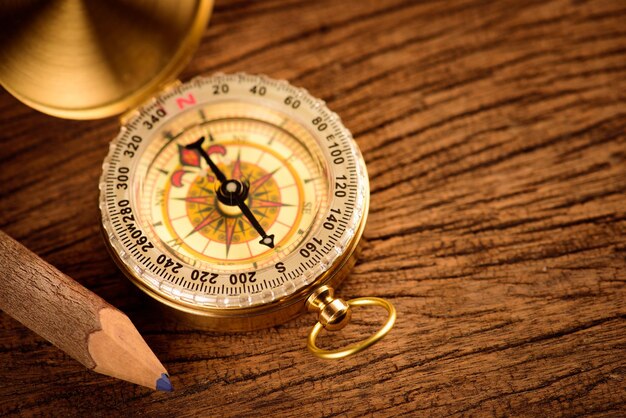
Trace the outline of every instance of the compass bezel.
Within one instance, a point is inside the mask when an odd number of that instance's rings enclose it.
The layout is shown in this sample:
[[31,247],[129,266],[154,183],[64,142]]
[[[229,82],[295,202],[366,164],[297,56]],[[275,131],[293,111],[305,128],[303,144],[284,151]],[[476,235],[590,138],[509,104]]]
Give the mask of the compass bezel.
[[[338,116],[329,110],[321,100],[316,99],[303,89],[262,76],[252,76],[244,73],[199,77],[160,93],[128,119],[112,143],[109,154],[103,164],[103,173],[100,181],[102,224],[106,243],[114,259],[130,280],[144,292],[201,328],[233,331],[259,328],[283,322],[304,311],[304,302],[313,289],[322,284],[338,285],[356,262],[357,248],[366,222],[369,200],[369,184],[365,165],[357,144]],[[302,271],[271,289],[263,289],[251,294],[229,294],[214,298],[203,297],[202,293],[192,289],[188,292],[164,281],[156,282],[148,276],[146,266],[137,260],[153,257],[149,249],[145,253],[133,254],[133,249],[139,252],[137,238],[144,235],[135,232],[141,229],[135,225],[132,238],[120,232],[125,228],[120,220],[120,201],[132,208],[132,191],[118,190],[116,177],[119,167],[125,167],[121,157],[126,141],[136,135],[144,145],[154,139],[140,130],[145,120],[151,120],[159,108],[167,115],[156,122],[165,124],[183,110],[186,103],[191,108],[212,102],[211,89],[228,83],[231,100],[244,100],[242,91],[249,91],[251,86],[264,86],[268,95],[258,102],[278,106],[287,96],[302,103],[298,112],[289,112],[288,115],[304,125],[309,121],[308,129],[318,129],[321,123],[332,133],[316,133],[315,137],[329,160],[332,158],[321,139],[333,138],[341,144],[344,163],[336,163],[343,171],[329,169],[330,178],[334,180],[336,173],[345,173],[347,194],[342,197],[335,196],[335,188],[331,187],[331,200],[327,209],[343,201],[341,209],[351,208],[341,226],[341,231],[332,242],[328,235],[319,235],[326,251],[323,254],[320,246],[318,259],[303,265]],[[192,267],[185,264],[180,270],[188,274]],[[306,239],[293,252],[295,254],[306,243]],[[339,222],[332,228],[339,233]],[[174,282],[176,275],[168,272]]]

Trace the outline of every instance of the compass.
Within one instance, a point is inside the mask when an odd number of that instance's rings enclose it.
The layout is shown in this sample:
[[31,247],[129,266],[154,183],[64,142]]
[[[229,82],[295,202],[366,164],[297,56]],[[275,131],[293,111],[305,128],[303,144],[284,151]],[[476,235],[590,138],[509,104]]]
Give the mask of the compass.
[[[308,310],[318,313],[319,322],[309,335],[309,348],[318,356],[332,358],[348,355],[374,343],[389,331],[396,317],[393,306],[381,298],[364,298],[347,301],[334,297],[334,288],[346,277],[355,262],[368,211],[369,187],[365,164],[357,145],[336,114],[304,90],[267,77],[244,74],[216,75],[170,86],[126,118],[118,136],[112,141],[100,182],[100,205],[104,233],[113,258],[135,285],[168,308],[167,313],[207,330],[238,331],[262,328],[284,322]],[[351,307],[366,304],[383,306],[390,314],[384,328],[361,343],[339,350],[322,350],[314,344],[320,329],[340,329],[350,321]]]

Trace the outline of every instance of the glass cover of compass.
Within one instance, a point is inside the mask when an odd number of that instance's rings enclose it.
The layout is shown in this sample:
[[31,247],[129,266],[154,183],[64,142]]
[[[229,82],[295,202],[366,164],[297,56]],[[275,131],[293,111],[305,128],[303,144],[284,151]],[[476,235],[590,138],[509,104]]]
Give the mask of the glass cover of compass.
[[103,166],[100,204],[106,238],[115,259],[132,281],[151,296],[178,311],[207,320],[210,329],[245,329],[267,326],[289,319],[304,310],[304,301],[315,286],[338,283],[350,267],[365,221],[369,196],[367,173],[358,147],[336,114],[304,90],[267,77],[235,74],[203,77],[169,88],[129,116],[111,147]]

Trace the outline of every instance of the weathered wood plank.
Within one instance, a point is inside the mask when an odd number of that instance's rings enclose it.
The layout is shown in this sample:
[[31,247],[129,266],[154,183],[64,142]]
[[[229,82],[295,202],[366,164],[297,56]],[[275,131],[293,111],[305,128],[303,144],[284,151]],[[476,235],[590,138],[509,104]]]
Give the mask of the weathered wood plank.
[[[353,132],[369,166],[372,190],[371,209],[362,259],[340,292],[345,296],[376,295],[391,299],[398,306],[398,323],[386,340],[356,357],[334,362],[318,360],[306,352],[304,340],[313,319],[307,316],[270,330],[232,335],[198,332],[155,321],[155,310],[123,278],[109,258],[99,235],[97,183],[107,144],[119,128],[116,119],[73,123],[36,114],[4,93],[0,96],[1,121],[0,228],[128,314],[172,375],[177,391],[171,395],[158,394],[90,373],[5,315],[0,315],[0,414],[179,415],[389,416],[414,415],[619,416],[626,410],[626,99],[626,9],[620,1],[424,1],[311,2],[270,0],[262,2],[220,1],[198,52],[182,78],[213,71],[262,73],[292,81],[327,101]],[[368,309],[356,313],[356,324],[323,342],[336,345],[342,337],[352,341],[376,328],[383,315]]]

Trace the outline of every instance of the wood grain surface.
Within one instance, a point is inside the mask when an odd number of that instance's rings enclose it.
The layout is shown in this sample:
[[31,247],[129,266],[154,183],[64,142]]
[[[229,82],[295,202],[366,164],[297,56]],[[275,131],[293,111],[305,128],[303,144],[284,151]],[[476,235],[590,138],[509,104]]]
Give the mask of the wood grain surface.
[[[271,0],[260,2],[218,0],[212,22],[195,57],[181,78],[207,73],[243,71],[287,79],[327,101],[353,132],[369,167],[372,195],[366,247],[354,272],[339,290],[345,298],[374,295],[392,299],[398,310],[398,323],[385,340],[360,355],[339,361],[317,360],[305,350],[305,338],[314,320],[310,315],[271,329],[243,334],[205,333],[164,324],[157,312],[119,272],[107,254],[99,231],[98,188],[100,165],[119,126],[116,119],[82,122],[62,120],[36,113],[3,92],[0,96],[0,228],[129,315],[172,375],[174,394],[158,393],[92,373],[6,315],[0,314],[0,413],[10,415],[145,416],[624,416],[626,409],[626,4],[622,1],[333,1]],[[355,313],[355,324],[323,341],[329,346],[355,340],[378,328],[384,313],[366,308]]]

